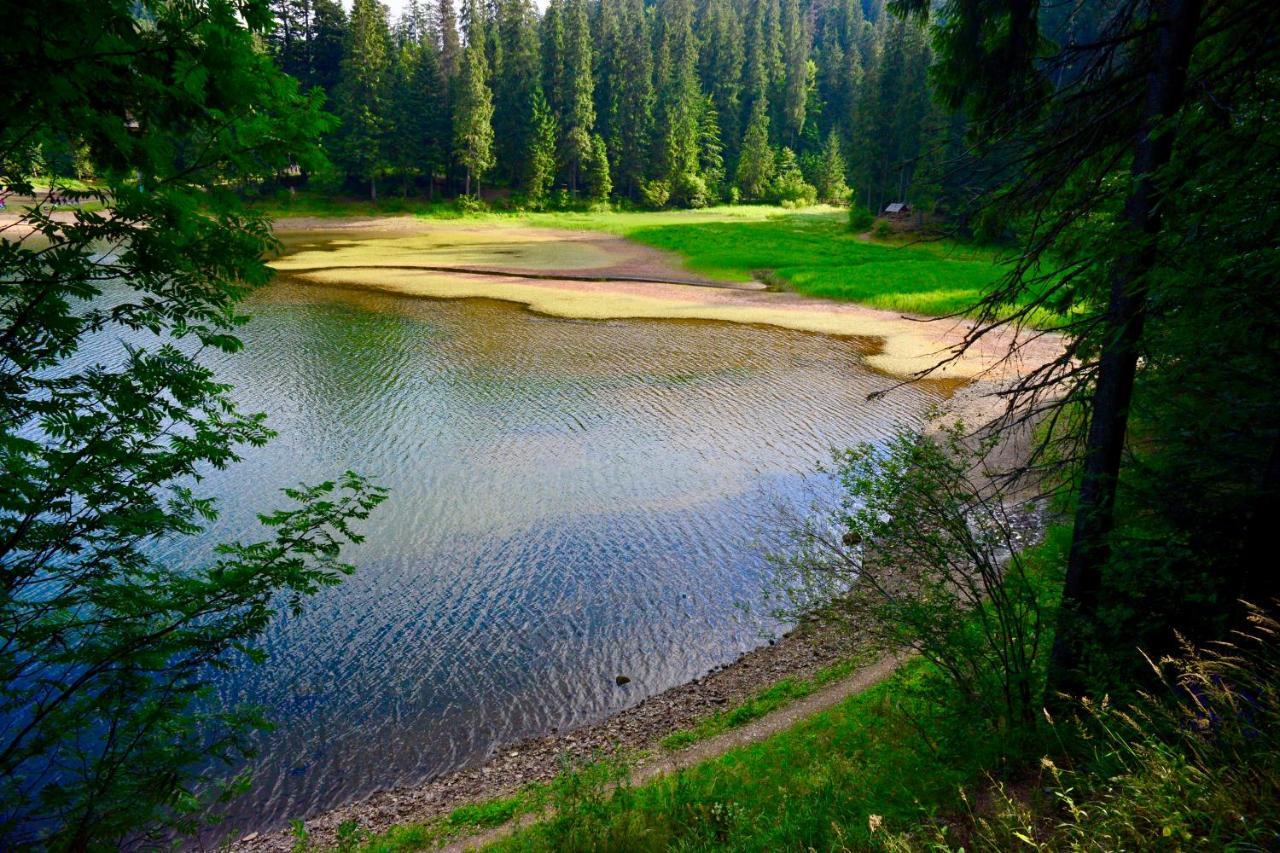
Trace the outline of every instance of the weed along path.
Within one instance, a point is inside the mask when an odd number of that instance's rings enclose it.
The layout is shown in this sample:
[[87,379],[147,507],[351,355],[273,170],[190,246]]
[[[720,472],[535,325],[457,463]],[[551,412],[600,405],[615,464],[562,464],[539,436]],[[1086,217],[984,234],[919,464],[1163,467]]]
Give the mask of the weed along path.
[[[796,700],[764,716],[682,749],[660,752],[634,766],[628,775],[628,784],[642,785],[660,776],[680,771],[725,754],[734,749],[765,740],[820,712],[831,708],[886,679],[907,659],[908,655],[890,655],[861,668],[805,697]],[[479,850],[515,832],[549,816],[547,811],[527,813],[483,832],[453,840],[442,848],[447,853],[460,853],[471,850]]]
[[[868,367],[902,379],[935,365],[963,340],[969,324],[958,319],[936,319],[767,289],[762,283],[718,280],[688,272],[675,255],[605,232],[525,225],[517,220],[429,220],[406,216],[374,219],[282,218],[276,227],[286,251],[272,263],[278,271],[300,280],[434,298],[489,298],[519,303],[538,313],[576,319],[679,319],[758,324],[859,339],[866,343]],[[1022,367],[1005,359],[1015,335],[1010,331],[989,335],[934,375],[938,378],[968,380],[981,376],[993,379]],[[1021,336],[1018,361],[1039,363],[1052,356],[1058,344],[1044,336]]]

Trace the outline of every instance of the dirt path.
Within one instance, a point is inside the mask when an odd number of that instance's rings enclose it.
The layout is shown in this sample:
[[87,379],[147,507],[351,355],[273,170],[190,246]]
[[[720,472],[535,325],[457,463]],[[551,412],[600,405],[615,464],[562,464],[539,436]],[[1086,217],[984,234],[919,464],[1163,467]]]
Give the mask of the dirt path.
[[[820,712],[831,708],[887,678],[908,658],[907,654],[887,656],[812,694],[751,722],[678,751],[663,753],[635,767],[630,774],[630,785],[642,785],[660,776],[672,774],[722,755],[736,748],[765,740]],[[442,849],[448,853],[480,849],[550,816],[543,813],[525,815],[485,832],[453,841]]]

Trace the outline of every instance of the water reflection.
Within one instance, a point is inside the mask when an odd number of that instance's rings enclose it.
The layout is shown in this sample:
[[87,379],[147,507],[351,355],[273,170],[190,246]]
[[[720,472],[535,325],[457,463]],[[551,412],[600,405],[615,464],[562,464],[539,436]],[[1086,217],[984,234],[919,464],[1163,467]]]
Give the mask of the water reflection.
[[[800,478],[834,446],[879,437],[923,408],[927,393],[910,389],[869,404],[866,395],[892,382],[862,368],[857,344],[804,333],[713,323],[651,321],[579,322],[536,316],[515,306],[484,301],[440,302],[281,282],[256,297],[244,351],[217,363],[248,410],[267,410],[280,438],[205,482],[223,500],[224,512],[210,540],[244,535],[256,512],[278,504],[278,487],[357,468],[391,489],[391,497],[367,526],[368,541],[348,555],[360,570],[341,587],[323,592],[301,616],[281,618],[266,639],[270,662],[223,678],[221,700],[261,702],[279,726],[261,741],[254,789],[236,805],[233,826],[262,828],[342,803],[378,788],[421,780],[483,757],[513,739],[595,719],[693,677],[759,643],[761,624],[736,605],[757,603],[764,570],[751,538],[777,498],[798,500]],[[624,689],[613,683],[618,672],[633,679]]]

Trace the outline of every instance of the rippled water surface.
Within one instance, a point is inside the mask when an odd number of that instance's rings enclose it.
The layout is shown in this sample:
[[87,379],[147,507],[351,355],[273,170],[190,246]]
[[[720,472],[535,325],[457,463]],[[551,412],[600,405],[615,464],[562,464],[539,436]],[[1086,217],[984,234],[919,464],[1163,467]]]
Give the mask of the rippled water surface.
[[[367,542],[348,553],[358,573],[310,602],[303,616],[281,618],[266,639],[270,662],[223,678],[220,700],[261,702],[278,725],[261,743],[253,790],[234,807],[233,828],[265,828],[351,800],[381,787],[415,782],[478,760],[517,738],[594,720],[707,671],[761,642],[763,564],[756,539],[779,501],[801,500],[801,478],[836,445],[885,436],[894,423],[912,419],[927,399],[923,391],[900,391],[871,404],[865,396],[892,381],[862,369],[857,343],[770,328],[670,321],[581,322],[543,317],[501,302],[424,300],[279,282],[255,298],[244,351],[217,364],[248,410],[266,410],[280,437],[205,484],[224,501],[217,536],[242,537],[255,512],[281,504],[278,487],[358,469],[390,488],[391,497],[365,526]],[[617,673],[633,679],[625,688],[614,685]]]

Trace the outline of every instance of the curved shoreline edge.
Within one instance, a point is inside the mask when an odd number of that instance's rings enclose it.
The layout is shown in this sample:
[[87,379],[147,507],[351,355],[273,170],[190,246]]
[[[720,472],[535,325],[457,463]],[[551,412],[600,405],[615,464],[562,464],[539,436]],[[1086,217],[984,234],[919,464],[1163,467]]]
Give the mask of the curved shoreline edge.
[[[381,790],[367,797],[303,819],[309,841],[322,849],[337,844],[339,826],[352,821],[365,830],[377,833],[399,824],[428,821],[460,806],[510,794],[531,783],[551,781],[559,771],[562,758],[585,762],[607,754],[652,753],[634,767],[637,779],[700,761],[717,753],[712,748],[726,738],[735,743],[749,740],[747,729],[757,726],[773,733],[806,713],[820,710],[813,704],[827,697],[829,705],[890,675],[899,662],[896,658],[881,658],[857,667],[847,675],[748,724],[679,750],[665,750],[658,744],[665,736],[691,727],[716,711],[729,709],[783,679],[811,676],[858,653],[858,647],[836,632],[806,623],[772,642],[756,648],[698,678],[646,698],[632,706],[572,730],[528,738],[501,747],[480,763],[416,784]],[[229,843],[226,848],[241,853],[281,853],[292,850],[297,839],[287,827],[249,833]]]
[[[740,283],[675,283],[661,279],[685,275],[665,255],[609,234],[548,229],[514,229],[499,224],[495,229],[520,238],[533,231],[538,242],[562,238],[619,256],[616,265],[594,262],[566,270],[472,268],[453,264],[447,273],[420,265],[345,263],[338,253],[325,252],[324,264],[310,256],[287,255],[272,265],[295,280],[438,299],[479,298],[513,302],[537,313],[573,319],[705,320],[760,325],[858,339],[868,344],[867,367],[906,381],[949,354],[970,328],[968,321],[909,316],[859,305],[746,288]],[[362,799],[304,819],[308,839],[322,846],[337,844],[339,826],[352,822],[371,832],[439,817],[463,805],[510,794],[528,784],[554,778],[563,754],[584,761],[604,751],[650,751],[634,772],[644,779],[709,758],[729,747],[771,734],[884,679],[902,662],[895,656],[881,658],[824,687],[747,725],[675,752],[661,750],[657,742],[784,679],[811,675],[860,651],[834,635],[807,624],[771,644],[761,646],[693,681],[673,687],[592,724],[507,745],[480,763],[419,784],[378,791]],[[976,425],[992,418],[1002,404],[994,393],[1010,378],[1057,355],[1061,345],[1056,336],[1008,330],[991,334],[932,377],[965,386],[947,401],[946,414]],[[272,829],[227,841],[234,851],[286,851],[294,848],[295,838],[288,829]],[[371,221],[307,224],[294,234],[332,233],[340,227],[367,233]],[[399,219],[388,233],[418,233],[435,225]],[[1007,451],[1018,456],[1027,437],[1014,437]]]
[[[767,289],[751,283],[712,280],[682,269],[678,258],[609,233],[485,222],[430,221],[401,217],[382,220],[279,220],[277,230],[287,249],[271,266],[297,281],[439,299],[482,298],[518,303],[539,314],[579,320],[703,320],[767,326],[863,340],[867,345],[866,366],[896,379],[912,379],[954,354],[973,324],[961,318],[934,318]],[[929,376],[945,380],[1001,379],[1022,370],[1006,356],[1015,344],[1019,362],[1044,362],[1061,347],[1055,335],[1002,329],[988,334]]]

